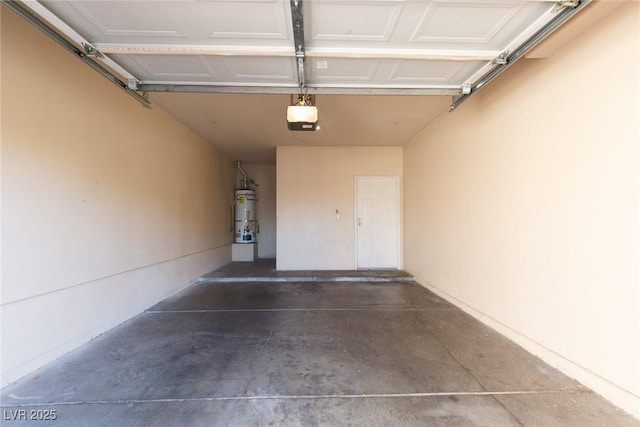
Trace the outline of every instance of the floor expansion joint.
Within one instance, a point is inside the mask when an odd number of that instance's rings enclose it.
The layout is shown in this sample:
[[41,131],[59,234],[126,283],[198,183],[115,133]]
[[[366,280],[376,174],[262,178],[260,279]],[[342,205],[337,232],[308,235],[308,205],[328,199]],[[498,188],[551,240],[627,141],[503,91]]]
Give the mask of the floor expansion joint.
[[273,395],[239,396],[200,397],[186,398],[122,399],[112,399],[85,401],[23,403],[11,405],[0,405],[1,409],[61,406],[92,405],[119,404],[141,404],[164,403],[199,402],[228,401],[277,400],[354,399],[413,398],[445,397],[454,396],[458,397],[467,396],[507,396],[530,395],[571,394],[591,394],[590,390],[573,389],[575,390],[547,390],[493,391],[461,392],[426,392],[402,393],[344,394],[304,395]]

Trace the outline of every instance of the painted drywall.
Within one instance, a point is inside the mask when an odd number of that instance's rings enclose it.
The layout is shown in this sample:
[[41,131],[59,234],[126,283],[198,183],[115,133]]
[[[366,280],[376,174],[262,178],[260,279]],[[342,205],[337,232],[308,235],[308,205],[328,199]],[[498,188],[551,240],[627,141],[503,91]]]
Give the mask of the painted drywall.
[[[1,104],[3,80],[2,75],[3,66],[2,63],[2,44],[0,38],[0,305],[2,302],[2,274],[3,270],[2,241],[2,223],[1,219],[2,207],[2,193],[1,189],[2,183],[2,129],[2,108]],[[0,387],[3,385],[2,379],[2,351],[0,347]],[[0,37],[2,33],[2,13],[3,15],[2,7],[0,7]],[[2,345],[1,337],[2,331],[2,327],[0,324],[0,346]],[[2,319],[0,316],[0,322]]]
[[258,186],[252,186],[256,191],[257,202],[256,203],[256,211],[258,227],[257,241],[258,243],[258,258],[276,258],[276,169],[275,165],[256,165],[248,164],[242,166],[248,176],[256,182]]
[[639,284],[640,72],[640,3],[630,2],[589,28],[585,33],[546,59],[522,61],[451,114],[443,115],[405,146],[404,154],[405,268],[423,284],[429,286],[564,371],[632,413],[640,416],[640,317]]
[[2,12],[2,170],[2,302],[0,308],[2,324],[2,385],[6,384],[145,309],[153,303],[194,282],[197,277],[231,260],[228,208],[235,184],[235,165],[190,130],[157,107],[147,109],[8,11]]
[[[277,161],[277,255],[276,260],[278,269],[285,270],[310,269],[337,269],[352,270],[356,268],[355,247],[355,176],[402,176],[402,147],[277,147]],[[340,211],[340,220],[336,214],[336,210]]]

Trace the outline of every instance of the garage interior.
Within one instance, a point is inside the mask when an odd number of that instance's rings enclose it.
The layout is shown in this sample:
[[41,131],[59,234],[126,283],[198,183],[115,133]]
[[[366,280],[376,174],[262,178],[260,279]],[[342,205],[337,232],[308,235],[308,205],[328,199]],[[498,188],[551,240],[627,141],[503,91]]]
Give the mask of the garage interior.
[[[67,34],[63,37],[83,52],[81,61],[3,4],[1,8],[1,79],[2,387],[2,411],[64,401],[73,387],[92,405],[61,405],[75,420],[137,414],[141,426],[160,404],[175,425],[204,412],[222,424],[314,424],[366,423],[368,413],[382,424],[391,420],[414,426],[425,419],[445,425],[547,425],[577,407],[575,425],[634,425],[640,414],[640,209],[640,4],[634,1],[550,2],[524,1],[254,1],[234,2],[78,2],[14,2],[21,10],[56,16],[92,44],[84,47]],[[409,280],[383,280],[386,272],[369,270],[359,228],[358,183],[384,176],[397,182],[397,205],[386,210],[394,217],[394,245],[384,244],[394,265],[378,266],[408,273]],[[232,203],[239,179],[236,160],[258,185],[258,261],[238,267],[244,271],[275,261],[263,281],[208,282],[213,270],[234,278]],[[141,351],[152,336],[179,357],[208,357],[221,388],[198,389],[197,372],[182,372],[168,359]],[[288,131],[285,112],[300,94],[314,94],[321,128],[314,132]],[[519,56],[518,46],[553,16],[581,8],[542,42]],[[126,362],[128,346],[158,365],[146,371]],[[122,78],[117,85],[86,65],[91,60]],[[342,371],[334,361],[370,369],[366,374]],[[35,381],[40,388],[19,405],[15,399]],[[133,393],[115,396],[117,381],[133,386]],[[415,368],[437,360],[439,369],[426,372]],[[167,374],[166,383],[152,383],[153,372]],[[73,366],[91,380],[85,383],[73,377]],[[386,361],[384,345],[400,358]],[[540,401],[537,408],[519,405],[528,399]],[[291,380],[308,368],[309,380]],[[118,347],[123,335],[134,339]]]

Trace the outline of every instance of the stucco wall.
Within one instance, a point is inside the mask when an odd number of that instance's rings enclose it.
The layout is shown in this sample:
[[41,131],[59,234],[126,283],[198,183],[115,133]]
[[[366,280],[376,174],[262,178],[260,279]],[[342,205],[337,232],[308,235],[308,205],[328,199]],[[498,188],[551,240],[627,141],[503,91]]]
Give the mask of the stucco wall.
[[405,267],[423,284],[433,288],[526,347],[636,415],[640,415],[640,311],[638,262],[639,258],[640,30],[640,3],[630,1],[547,59],[522,61],[451,114],[444,114],[404,147],[405,184]]
[[206,142],[155,106],[149,111],[9,11],[2,12],[2,139],[1,190],[2,258],[2,384],[10,382],[132,316],[162,298],[192,283],[199,275],[230,261],[231,234],[228,230],[228,207],[233,197],[235,170],[232,163]]
[[[355,269],[355,176],[402,176],[402,147],[277,147],[277,267],[284,270],[307,269]],[[340,220],[336,216],[336,210],[340,210]]]

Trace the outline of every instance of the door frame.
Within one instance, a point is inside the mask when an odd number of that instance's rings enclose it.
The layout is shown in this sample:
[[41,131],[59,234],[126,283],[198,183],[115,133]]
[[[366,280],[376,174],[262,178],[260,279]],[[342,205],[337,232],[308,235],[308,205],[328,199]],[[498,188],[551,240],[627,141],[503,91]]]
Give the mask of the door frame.
[[401,177],[398,175],[356,175],[354,181],[354,212],[355,214],[353,219],[354,229],[355,258],[354,262],[356,271],[360,269],[359,262],[359,255],[358,251],[359,247],[358,240],[358,225],[357,221],[358,215],[358,182],[361,180],[386,178],[394,181],[396,193],[396,204],[395,208],[396,214],[396,253],[395,268],[399,270],[403,268],[402,261],[402,226],[401,207],[402,199],[400,182],[401,184]]

